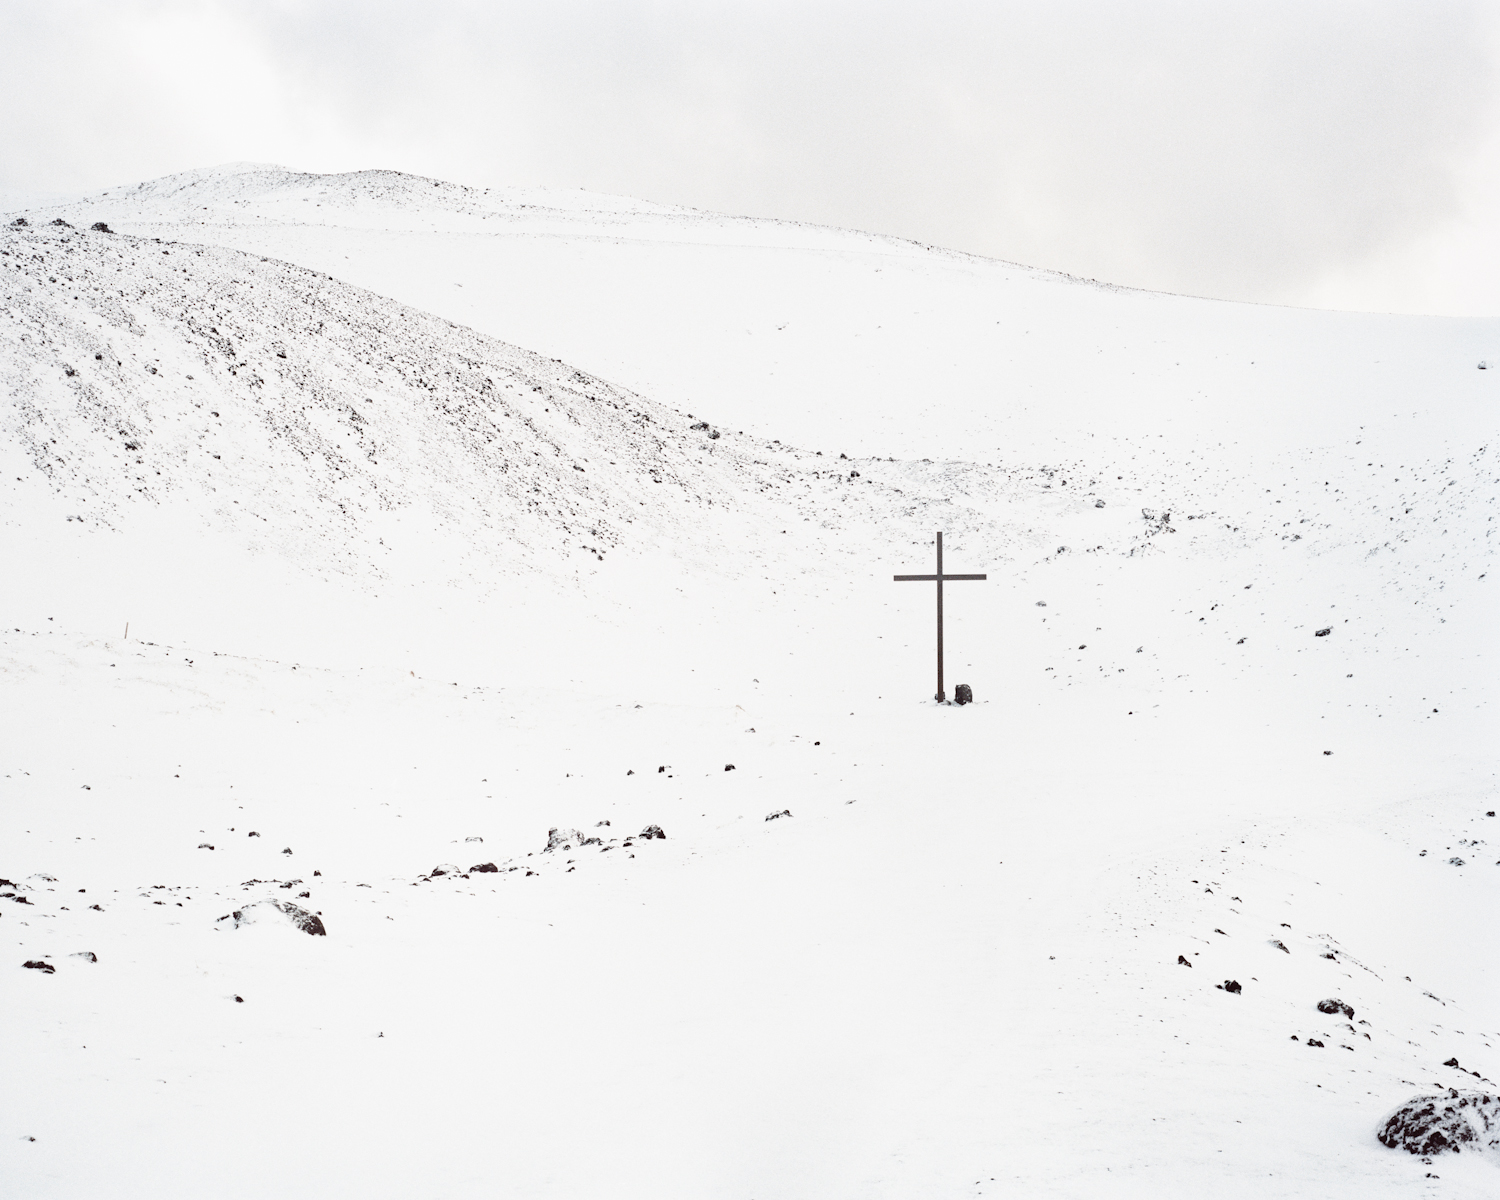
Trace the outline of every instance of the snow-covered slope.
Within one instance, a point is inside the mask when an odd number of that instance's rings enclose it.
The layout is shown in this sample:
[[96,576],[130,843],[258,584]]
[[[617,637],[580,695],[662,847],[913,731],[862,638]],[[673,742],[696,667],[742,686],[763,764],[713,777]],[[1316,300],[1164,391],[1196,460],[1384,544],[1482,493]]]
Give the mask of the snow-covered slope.
[[[1414,1093],[1500,1081],[1492,584],[1496,503],[1494,324],[1299,312],[1127,292],[880,238],[572,194],[490,193],[383,171],[334,177],[220,167],[36,213],[0,234],[3,524],[0,849],[4,1057],[19,1084],[0,1091],[0,1175],[24,1196],[494,1195],[791,1196],[1493,1195],[1497,1163],[1463,1156],[1423,1164],[1374,1140],[1381,1116]],[[990,576],[947,589],[948,683],[972,683],[976,705],[932,705],[932,587],[889,578],[930,569],[933,530],[946,531],[946,569]],[[272,898],[319,914],[328,936],[309,937],[263,905]]]

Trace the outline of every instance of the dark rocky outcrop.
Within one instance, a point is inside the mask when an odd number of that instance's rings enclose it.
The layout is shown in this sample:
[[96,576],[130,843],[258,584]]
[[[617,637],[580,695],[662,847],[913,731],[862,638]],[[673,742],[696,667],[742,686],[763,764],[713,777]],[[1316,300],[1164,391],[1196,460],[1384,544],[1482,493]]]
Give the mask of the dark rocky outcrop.
[[557,828],[550,828],[548,834],[548,842],[543,852],[550,852],[556,850],[571,850],[574,845],[581,844],[584,839],[584,834],[575,829]]
[[1328,998],[1318,1002],[1316,1007],[1319,1012],[1328,1015],[1332,1015],[1342,1013],[1348,1020],[1353,1018],[1355,1010],[1346,1003],[1336,998]]
[[50,974],[55,973],[55,968],[49,963],[39,960],[26,960],[23,964],[23,968],[42,971],[43,973]]
[[470,868],[470,873],[498,873],[498,867],[492,862],[476,864]]
[[1500,1149],[1500,1097],[1485,1092],[1450,1089],[1445,1096],[1416,1096],[1390,1114],[1377,1132],[1378,1140],[1387,1147],[1405,1150],[1412,1154],[1426,1156],[1448,1151]]
[[652,824],[648,826],[637,836],[643,840],[660,839],[665,839],[666,835],[659,825]]

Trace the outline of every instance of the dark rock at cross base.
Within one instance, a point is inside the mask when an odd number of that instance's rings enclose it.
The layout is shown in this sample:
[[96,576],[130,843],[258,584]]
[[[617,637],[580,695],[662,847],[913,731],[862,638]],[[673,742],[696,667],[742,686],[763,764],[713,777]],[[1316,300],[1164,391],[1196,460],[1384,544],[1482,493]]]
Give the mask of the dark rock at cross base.
[[470,868],[470,873],[498,873],[497,865],[491,862],[478,864]]
[[664,840],[666,836],[662,829],[659,825],[652,824],[648,826],[637,836],[644,840],[650,840],[654,838]]
[[111,233],[115,232],[103,221],[99,221],[94,223],[91,227],[91,231],[107,233]]
[[1223,984],[1219,986],[1228,993],[1239,994],[1243,991],[1239,981],[1232,980],[1225,980]]
[[28,960],[23,963],[23,968],[38,970],[48,974],[55,973],[55,968],[51,964],[38,960]]
[[1187,958],[1182,955],[1179,955],[1177,960],[1178,964],[1191,968],[1193,965]]
[[1415,1155],[1431,1155],[1448,1151],[1500,1149],[1500,1097],[1485,1092],[1450,1089],[1446,1095],[1414,1097],[1387,1117],[1376,1134],[1380,1142],[1390,1148],[1401,1149]]
[[1329,998],[1319,1001],[1316,1006],[1317,1011],[1329,1015],[1341,1013],[1348,1019],[1352,1019],[1354,1015],[1354,1009],[1346,1003],[1336,998]]
[[956,686],[954,696],[954,703],[961,706],[973,702],[973,697],[970,685],[964,684],[960,684]]

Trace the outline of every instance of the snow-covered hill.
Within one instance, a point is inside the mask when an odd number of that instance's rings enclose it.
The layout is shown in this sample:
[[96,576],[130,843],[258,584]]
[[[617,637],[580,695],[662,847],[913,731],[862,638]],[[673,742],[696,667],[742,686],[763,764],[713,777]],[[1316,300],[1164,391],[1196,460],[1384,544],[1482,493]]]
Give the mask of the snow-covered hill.
[[[0,232],[0,540],[1,876],[5,1061],[0,1172],[23,1195],[1028,1195],[1493,1195],[1497,1163],[1463,1156],[1423,1163],[1375,1141],[1380,1117],[1415,1093],[1500,1080],[1494,685],[1495,372],[1495,324],[1301,312],[1136,293],[881,238],[576,194],[492,193],[385,171],[323,177],[245,166],[194,172],[34,213]],[[928,570],[937,528],[952,571],[990,574],[947,589],[948,683],[972,683],[976,705],[932,705],[932,587],[889,578]],[[309,938],[266,901],[318,914],[328,935]]]

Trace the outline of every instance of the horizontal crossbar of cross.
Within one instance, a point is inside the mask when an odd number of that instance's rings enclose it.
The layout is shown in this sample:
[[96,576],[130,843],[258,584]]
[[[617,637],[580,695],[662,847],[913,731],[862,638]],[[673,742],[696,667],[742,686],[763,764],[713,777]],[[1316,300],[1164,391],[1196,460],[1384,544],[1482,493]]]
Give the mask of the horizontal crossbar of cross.
[[930,574],[926,575],[897,575],[893,577],[893,581],[929,581],[978,580],[987,580],[987,574],[947,574],[941,575]]

